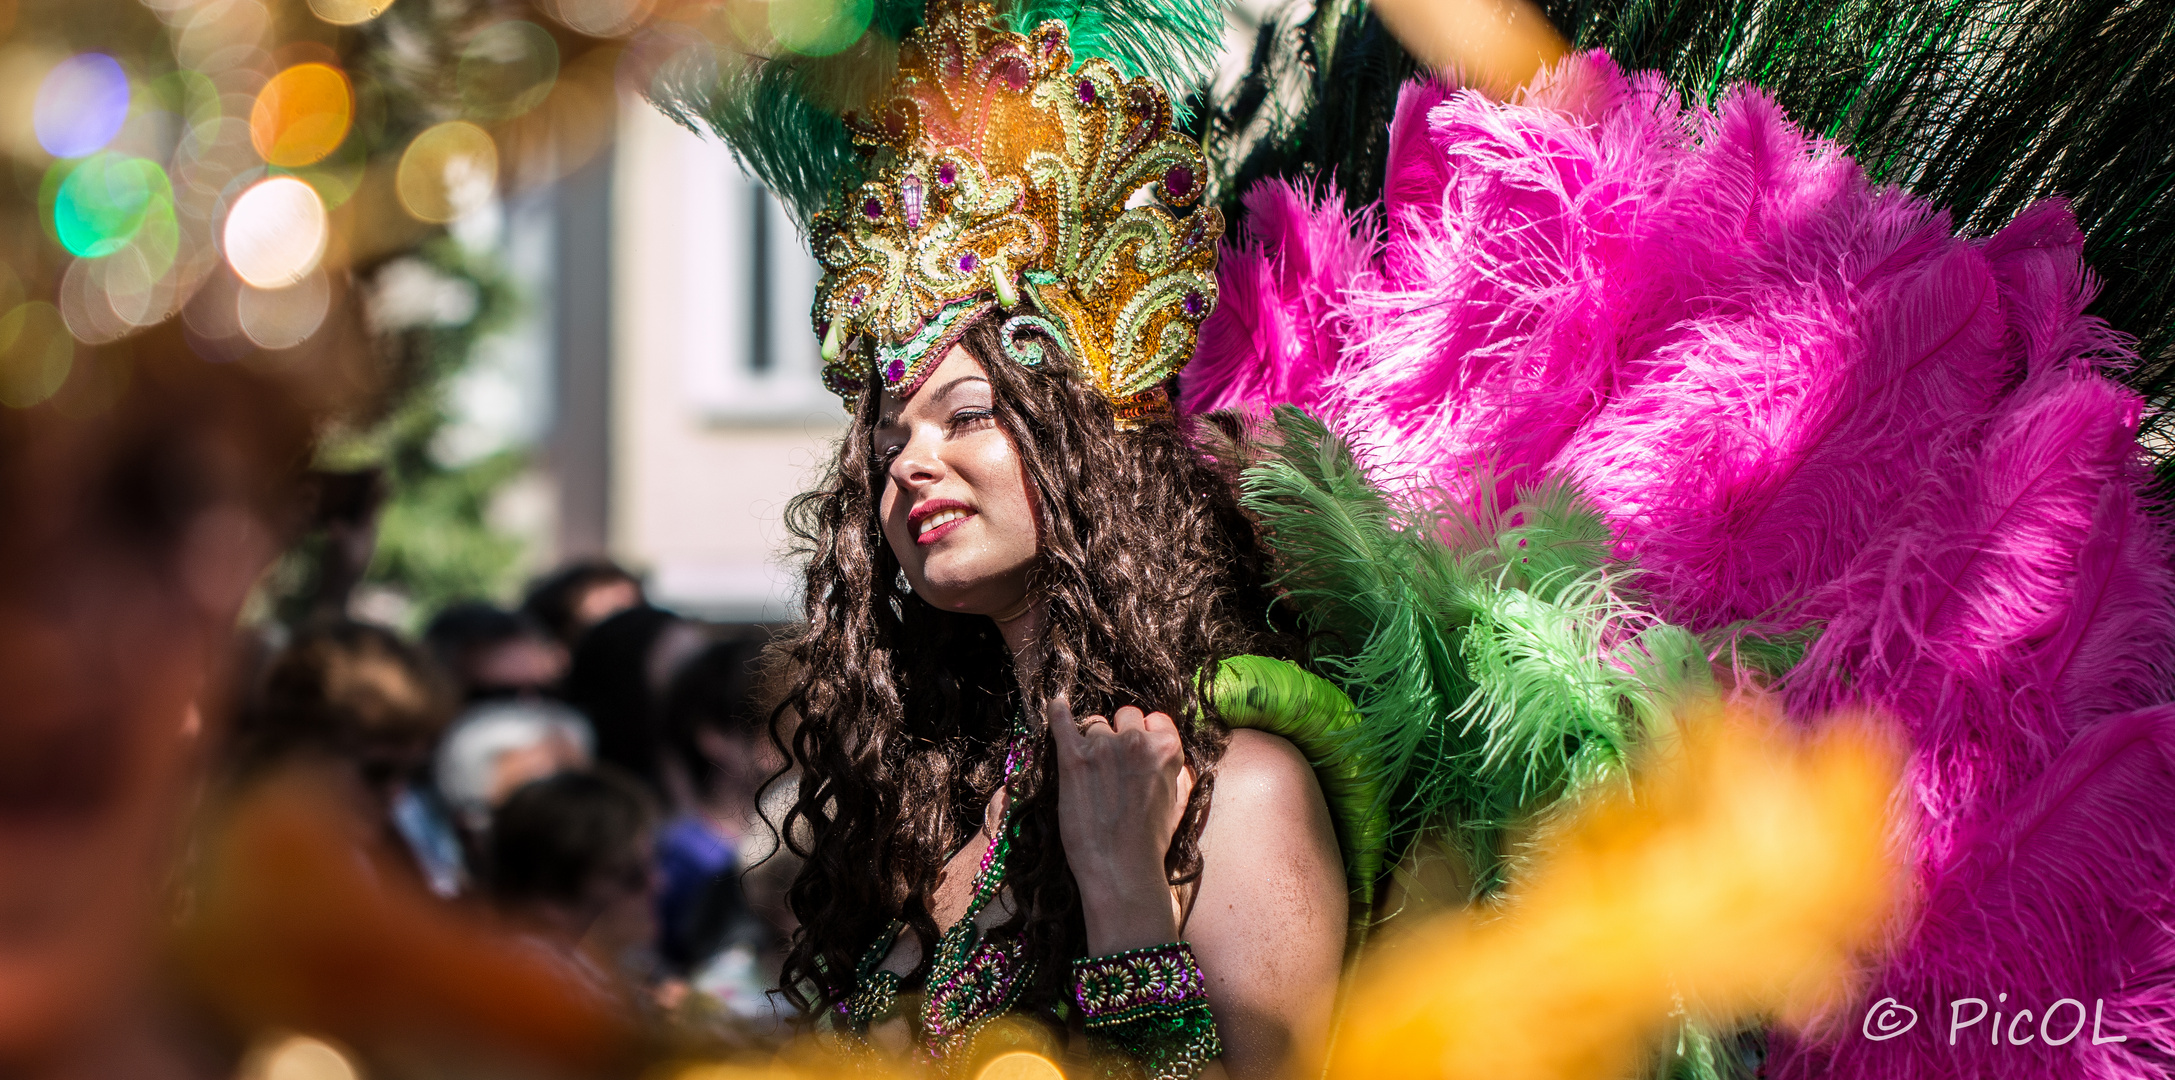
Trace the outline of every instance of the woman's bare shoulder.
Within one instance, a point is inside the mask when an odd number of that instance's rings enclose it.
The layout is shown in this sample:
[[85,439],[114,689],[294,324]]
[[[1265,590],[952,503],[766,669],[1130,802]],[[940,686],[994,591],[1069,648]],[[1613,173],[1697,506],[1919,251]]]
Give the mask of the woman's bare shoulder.
[[1262,730],[1233,729],[1224,754],[1215,769],[1215,786],[1211,806],[1211,825],[1220,812],[1226,821],[1256,819],[1265,814],[1280,819],[1320,816],[1326,823],[1327,808],[1311,765],[1290,741]]

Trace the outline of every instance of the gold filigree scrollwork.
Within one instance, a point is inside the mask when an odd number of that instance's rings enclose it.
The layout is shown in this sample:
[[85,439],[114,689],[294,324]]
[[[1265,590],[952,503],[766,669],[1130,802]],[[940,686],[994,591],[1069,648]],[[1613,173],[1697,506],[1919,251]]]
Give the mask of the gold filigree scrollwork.
[[1214,208],[1195,209],[1208,175],[1199,145],[1171,131],[1171,103],[1160,89],[1096,57],[1074,66],[1066,26],[1053,19],[1024,36],[1005,29],[986,3],[938,3],[902,46],[899,69],[888,96],[849,123],[869,162],[864,183],[840,190],[812,224],[812,242],[827,273],[817,291],[813,322],[826,343],[826,383],[851,402],[875,378],[896,391],[911,390],[980,310],[1032,298],[1074,351],[1082,372],[1124,417],[1138,416],[1162,402],[1161,386],[1190,356],[1198,323],[1215,305],[1214,256],[1223,223]]

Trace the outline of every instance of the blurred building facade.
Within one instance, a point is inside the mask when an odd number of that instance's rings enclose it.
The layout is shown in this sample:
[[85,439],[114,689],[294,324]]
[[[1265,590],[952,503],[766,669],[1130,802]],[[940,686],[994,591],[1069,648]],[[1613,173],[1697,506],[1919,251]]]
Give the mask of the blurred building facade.
[[660,604],[731,622],[791,618],[794,589],[782,516],[789,499],[811,484],[844,426],[845,412],[819,381],[819,346],[807,314],[819,272],[782,205],[746,175],[723,145],[680,128],[639,98],[622,101],[611,203],[612,315],[607,547],[615,557],[647,571]]
[[794,617],[794,588],[782,518],[787,502],[815,480],[844,427],[845,413],[818,380],[818,347],[806,314],[818,271],[789,217],[719,143],[678,127],[637,96],[620,99],[615,147],[540,195],[541,204],[508,206],[506,248],[530,303],[520,325],[505,332],[509,348],[545,357],[541,364],[500,365],[472,374],[457,410],[539,447],[539,469],[501,495],[503,526],[526,537],[536,566],[604,554],[647,576],[655,602],[695,616],[727,622],[777,621]]

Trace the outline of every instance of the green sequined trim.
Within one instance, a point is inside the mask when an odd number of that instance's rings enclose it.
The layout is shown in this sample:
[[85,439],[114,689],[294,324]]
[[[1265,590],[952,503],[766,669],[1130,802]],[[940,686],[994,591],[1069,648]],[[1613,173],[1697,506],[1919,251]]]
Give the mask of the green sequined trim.
[[985,297],[977,295],[950,302],[910,339],[895,346],[879,344],[875,352],[886,389],[900,396],[910,395],[975,319],[995,306]]

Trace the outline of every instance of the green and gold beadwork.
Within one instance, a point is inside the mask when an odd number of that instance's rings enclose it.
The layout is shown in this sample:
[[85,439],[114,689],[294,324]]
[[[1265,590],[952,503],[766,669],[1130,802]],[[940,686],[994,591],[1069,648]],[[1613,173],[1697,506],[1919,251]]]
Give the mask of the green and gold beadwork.
[[872,157],[863,184],[838,191],[811,224],[811,244],[825,270],[812,315],[824,342],[825,382],[851,404],[875,376],[893,392],[910,393],[973,320],[995,307],[1038,309],[1123,421],[1166,407],[1162,386],[1191,356],[1199,323],[1216,304],[1214,261],[1224,222],[1215,207],[1199,207],[1208,173],[1200,146],[1174,130],[1166,93],[1146,79],[1126,79],[1110,61],[1091,58],[1075,68],[1066,24],[1048,20],[1026,36],[1006,30],[986,3],[932,5],[930,21],[905,39],[889,97],[851,120],[856,143]]
[[1187,943],[1181,941],[1073,962],[1075,1000],[1097,1055],[1100,1074],[1113,1077],[1144,1077],[1148,1080],[1192,1080],[1223,1051],[1207,1000],[1205,981]]

